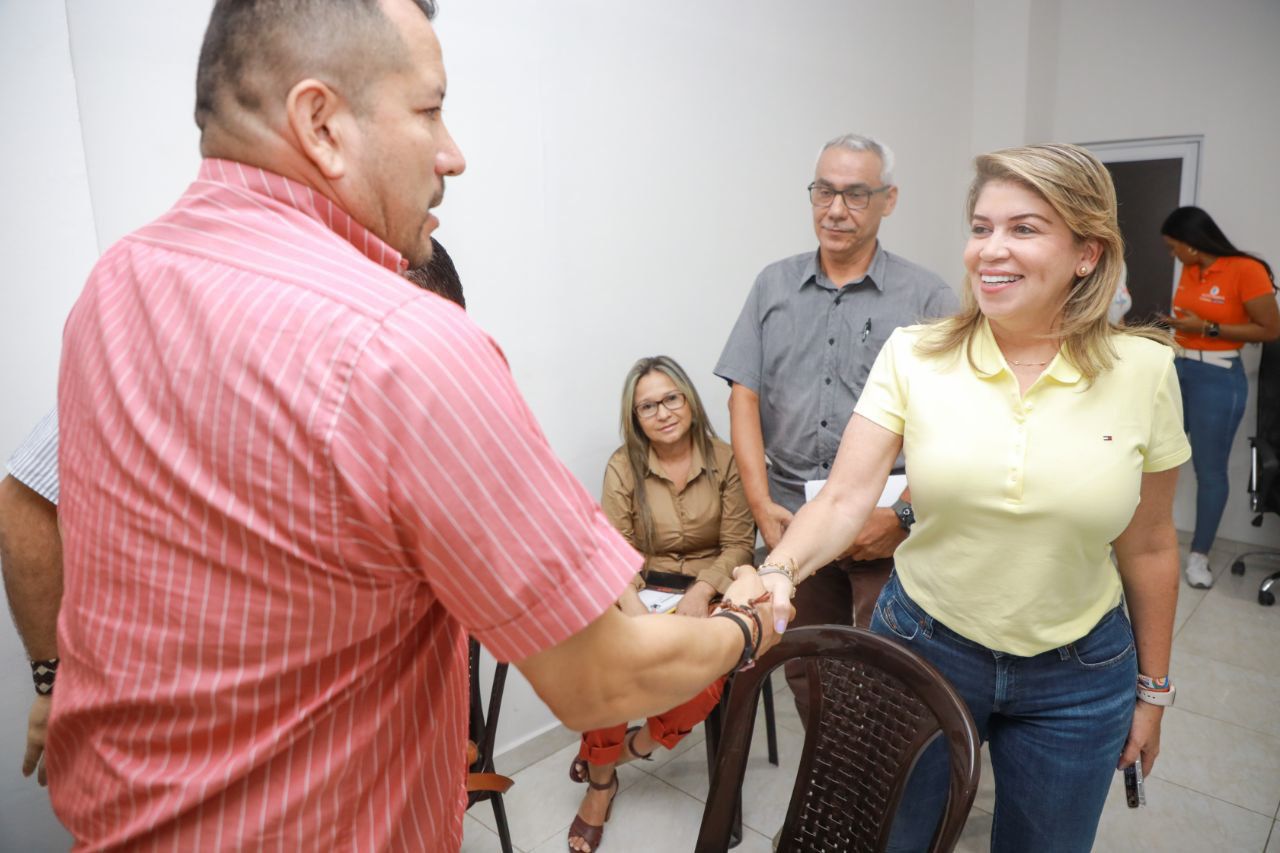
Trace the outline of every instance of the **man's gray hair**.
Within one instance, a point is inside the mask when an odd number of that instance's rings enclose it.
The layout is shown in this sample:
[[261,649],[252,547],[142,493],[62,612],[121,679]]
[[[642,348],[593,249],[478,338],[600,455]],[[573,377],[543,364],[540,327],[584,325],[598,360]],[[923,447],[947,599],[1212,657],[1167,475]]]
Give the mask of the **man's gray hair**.
[[880,180],[882,185],[891,185],[893,181],[893,172],[895,164],[895,157],[892,149],[888,146],[871,137],[854,133],[847,133],[829,140],[819,152],[819,157],[829,149],[837,147],[856,152],[869,151],[877,155],[881,162]]

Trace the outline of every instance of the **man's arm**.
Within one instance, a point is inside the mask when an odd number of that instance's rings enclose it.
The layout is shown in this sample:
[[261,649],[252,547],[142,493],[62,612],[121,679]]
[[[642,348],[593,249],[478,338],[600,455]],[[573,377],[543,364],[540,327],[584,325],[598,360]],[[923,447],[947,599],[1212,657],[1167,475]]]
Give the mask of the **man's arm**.
[[[0,482],[0,568],[14,621],[28,654],[32,660],[47,660],[57,657],[56,623],[62,594],[62,552],[55,505],[11,476]],[[37,695],[29,713],[27,743],[22,774],[29,775],[39,767],[38,781],[42,785],[46,784],[45,770],[41,761],[51,697]]]
[[[742,629],[727,618],[700,619],[667,614],[629,617],[609,606],[584,629],[552,647],[515,663],[548,707],[568,727],[582,732],[657,713],[679,705],[734,668],[744,649]],[[726,598],[740,603],[757,598],[765,589],[752,569],[739,569],[738,578],[726,593]],[[758,657],[778,642],[773,608],[768,601],[758,606],[763,633],[757,651]],[[790,619],[794,611],[786,604],[787,613],[778,616]]]
[[790,511],[773,501],[769,493],[763,436],[759,407],[759,397],[756,392],[738,383],[732,383],[729,401],[731,441],[738,470],[749,507],[767,547],[771,549],[776,546],[793,517]]

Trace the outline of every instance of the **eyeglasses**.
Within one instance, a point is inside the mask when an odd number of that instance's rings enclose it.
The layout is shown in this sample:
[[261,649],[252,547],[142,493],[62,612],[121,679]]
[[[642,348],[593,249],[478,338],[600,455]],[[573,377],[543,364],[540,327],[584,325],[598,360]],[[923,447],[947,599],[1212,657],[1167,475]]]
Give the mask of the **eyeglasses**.
[[893,185],[886,185],[876,188],[861,186],[854,187],[843,190],[837,190],[827,185],[814,182],[807,187],[812,206],[820,208],[827,208],[833,203],[836,196],[842,197],[844,205],[848,210],[859,210],[867,208],[873,195],[886,191]]
[[659,406],[673,413],[683,408],[687,402],[684,393],[676,391],[668,394],[659,401],[655,402],[650,401],[641,403],[633,408],[640,419],[651,419],[657,415]]

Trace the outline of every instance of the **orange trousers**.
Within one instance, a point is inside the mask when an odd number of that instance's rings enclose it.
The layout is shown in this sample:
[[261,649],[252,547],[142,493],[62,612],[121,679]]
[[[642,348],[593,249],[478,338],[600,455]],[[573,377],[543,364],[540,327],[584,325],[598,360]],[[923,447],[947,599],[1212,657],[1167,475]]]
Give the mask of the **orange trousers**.
[[[670,710],[648,718],[647,725],[653,740],[670,750],[691,731],[693,727],[704,720],[719,702],[726,678],[722,677],[688,701]],[[578,756],[592,765],[609,765],[617,762],[622,752],[627,725],[623,723],[616,726],[583,732]]]

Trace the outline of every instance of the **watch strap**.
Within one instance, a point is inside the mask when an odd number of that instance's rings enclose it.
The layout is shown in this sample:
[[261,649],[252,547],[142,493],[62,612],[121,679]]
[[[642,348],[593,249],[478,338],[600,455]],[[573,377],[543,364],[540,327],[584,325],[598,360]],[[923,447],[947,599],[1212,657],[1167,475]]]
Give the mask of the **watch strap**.
[[1156,706],[1168,707],[1174,705],[1176,690],[1171,683],[1166,690],[1151,690],[1139,684],[1137,688],[1137,696],[1140,700]]

